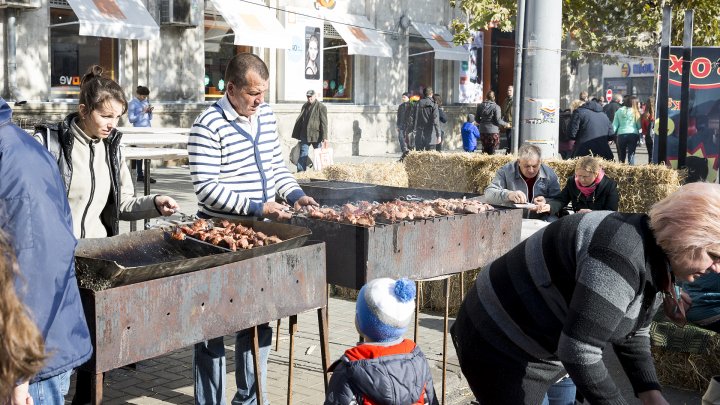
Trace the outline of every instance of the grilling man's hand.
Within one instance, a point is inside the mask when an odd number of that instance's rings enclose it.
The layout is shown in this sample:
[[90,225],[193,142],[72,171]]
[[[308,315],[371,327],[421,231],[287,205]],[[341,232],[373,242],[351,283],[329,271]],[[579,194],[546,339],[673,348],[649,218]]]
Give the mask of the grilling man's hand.
[[287,220],[291,219],[292,215],[287,205],[279,203],[272,201],[268,201],[263,204],[263,217],[268,218],[274,220]]
[[163,216],[168,216],[174,214],[178,209],[179,211],[179,206],[173,198],[168,196],[161,195],[157,195],[154,200],[157,209],[159,213]]
[[319,205],[312,197],[308,196],[303,196],[295,202],[294,207],[295,210],[298,211],[303,207],[306,206],[311,206],[318,207]]
[[527,203],[527,196],[521,191],[517,190],[515,191],[511,191],[508,195],[508,199],[512,202],[518,204],[522,204]]

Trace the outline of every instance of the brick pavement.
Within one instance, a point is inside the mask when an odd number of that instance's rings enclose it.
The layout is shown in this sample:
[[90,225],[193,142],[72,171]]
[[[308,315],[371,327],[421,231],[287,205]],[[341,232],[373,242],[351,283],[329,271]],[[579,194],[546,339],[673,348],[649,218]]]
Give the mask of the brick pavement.
[[[104,404],[134,404],[145,405],[168,404],[193,404],[192,348],[188,347],[164,356],[139,362],[136,369],[122,368],[106,373],[104,384]],[[293,391],[293,405],[317,405],[323,403],[324,395],[317,316],[314,310],[299,315],[295,344]],[[355,308],[354,301],[331,298],[329,304],[330,333],[329,337],[331,362],[340,357],[344,351],[356,344],[358,336],[353,323]],[[287,402],[288,351],[289,347],[288,318],[281,320],[279,351],[271,350],[268,365],[268,397],[272,404],[283,404]],[[425,353],[431,366],[437,391],[441,393],[442,335],[442,315],[422,313],[420,317],[420,331],[419,344]],[[448,399],[446,403],[450,405],[470,404],[470,392],[460,374],[452,343],[448,341],[449,348]],[[225,336],[227,354],[228,386],[226,397],[228,405],[234,394],[234,357],[233,352],[234,336]],[[406,336],[412,339],[413,331],[411,325]],[[74,390],[74,378],[71,390],[70,399]],[[272,324],[275,338],[276,329]]]

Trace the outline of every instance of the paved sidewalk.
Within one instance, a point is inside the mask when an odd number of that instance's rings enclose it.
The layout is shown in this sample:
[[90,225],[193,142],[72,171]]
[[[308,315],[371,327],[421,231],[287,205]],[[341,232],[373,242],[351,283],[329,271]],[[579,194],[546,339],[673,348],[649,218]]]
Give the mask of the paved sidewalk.
[[[108,372],[105,377],[104,398],[106,404],[193,404],[192,348],[189,347],[161,357],[140,362],[136,370],[123,368]],[[295,349],[293,397],[293,404],[323,404],[324,395],[316,311],[299,314]],[[329,304],[329,326],[330,358],[333,362],[348,348],[356,344],[357,336],[354,326],[354,301],[331,298]],[[152,175],[158,182],[152,185],[152,191],[173,196],[180,204],[182,212],[192,213],[196,212],[196,201],[187,167],[152,169]],[[442,315],[422,313],[420,317],[419,344],[428,358],[433,373],[436,390],[441,393],[442,330],[443,324]],[[288,321],[284,318],[280,330],[280,350],[270,352],[268,380],[269,400],[274,404],[283,404],[287,402],[288,336]],[[471,404],[472,396],[460,371],[452,343],[448,340],[447,405]],[[611,373],[619,385],[626,399],[631,403],[639,403],[613,354],[605,357]],[[664,392],[670,404],[699,404],[701,394],[668,388]],[[226,337],[228,381],[226,396],[228,405],[234,394],[234,368],[233,337]],[[388,154],[383,156],[373,156],[344,158],[339,161],[356,163],[397,160],[400,154]],[[123,221],[120,232],[128,232],[129,224]],[[70,403],[74,386],[74,380],[66,403]],[[646,155],[638,155],[638,163],[646,161]],[[412,338],[412,325],[406,337]]]

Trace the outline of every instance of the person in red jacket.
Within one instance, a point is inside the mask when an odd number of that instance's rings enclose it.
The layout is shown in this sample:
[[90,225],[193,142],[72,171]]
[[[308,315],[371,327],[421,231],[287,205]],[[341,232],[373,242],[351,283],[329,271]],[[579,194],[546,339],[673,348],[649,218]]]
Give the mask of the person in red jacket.
[[356,328],[366,341],[346,351],[340,359],[331,365],[330,370],[332,374],[324,405],[344,405],[348,404],[369,405],[438,405],[438,400],[435,395],[431,372],[425,356],[417,345],[411,340],[402,338],[414,314],[415,284],[407,279],[394,280],[389,278],[379,278],[371,281],[361,288],[356,305]]

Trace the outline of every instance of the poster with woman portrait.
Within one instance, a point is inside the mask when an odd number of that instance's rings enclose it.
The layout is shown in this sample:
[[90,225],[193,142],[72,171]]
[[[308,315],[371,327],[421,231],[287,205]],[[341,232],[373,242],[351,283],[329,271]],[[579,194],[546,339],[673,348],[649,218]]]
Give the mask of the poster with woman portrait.
[[320,72],[321,68],[319,54],[320,56],[320,31],[319,27],[307,26],[305,28],[305,72],[305,79],[310,80],[319,80],[321,75]]

